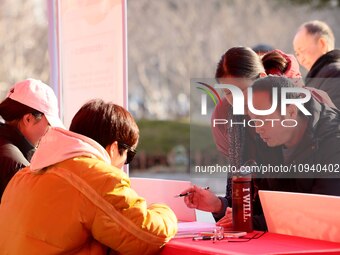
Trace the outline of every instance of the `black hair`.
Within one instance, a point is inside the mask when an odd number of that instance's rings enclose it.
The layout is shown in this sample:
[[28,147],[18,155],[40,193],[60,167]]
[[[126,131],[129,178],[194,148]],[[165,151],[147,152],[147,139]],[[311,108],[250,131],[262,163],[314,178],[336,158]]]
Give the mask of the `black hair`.
[[262,56],[262,62],[265,70],[267,74],[276,74],[280,75],[285,73],[287,70],[288,66],[288,62],[279,52],[275,51],[271,51]]
[[[289,79],[283,76],[271,75],[269,75],[269,76],[258,79],[253,83],[252,87],[253,95],[257,92],[265,92],[269,94],[270,96],[270,100],[272,100],[272,94],[273,88],[277,88],[278,109],[280,109],[281,105],[281,99],[282,89],[285,88],[297,88],[297,86]],[[289,99],[294,99],[301,98],[301,93],[295,92],[289,92],[291,93],[286,93],[286,98]]]
[[7,122],[16,121],[14,120],[19,120],[25,115],[30,113],[37,119],[41,118],[43,115],[43,113],[37,110],[10,98],[6,98],[5,100],[0,103],[0,114],[3,119]]
[[253,50],[248,47],[233,47],[228,50],[221,58],[217,66],[215,77],[217,79],[226,77],[226,75],[230,75],[237,78],[245,78],[254,79],[258,78],[260,73],[265,72],[260,58]]
[[261,55],[274,50],[275,49],[271,46],[266,44],[258,44],[253,47],[252,48],[253,51],[259,55]]

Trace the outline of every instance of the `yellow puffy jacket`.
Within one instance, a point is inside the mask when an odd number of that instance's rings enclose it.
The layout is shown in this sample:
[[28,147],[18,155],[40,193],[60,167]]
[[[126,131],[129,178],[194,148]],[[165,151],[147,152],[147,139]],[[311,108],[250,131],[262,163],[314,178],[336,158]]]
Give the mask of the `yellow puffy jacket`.
[[155,254],[163,244],[176,234],[177,228],[177,220],[173,212],[166,205],[154,204],[148,206],[145,200],[137,195],[130,187],[129,177],[121,170],[110,165],[108,156],[103,148],[93,140],[77,134],[59,129],[51,129],[42,140],[32,160],[31,165],[18,172],[9,183],[3,195],[0,207],[0,254],[18,255],[55,254],[106,254],[108,247],[119,254]]

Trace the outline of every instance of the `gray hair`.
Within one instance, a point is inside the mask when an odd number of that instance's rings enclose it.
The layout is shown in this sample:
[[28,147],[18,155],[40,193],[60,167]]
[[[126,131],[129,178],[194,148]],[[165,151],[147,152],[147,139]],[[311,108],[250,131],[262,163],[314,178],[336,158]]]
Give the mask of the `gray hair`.
[[305,28],[308,34],[312,35],[316,37],[316,39],[323,38],[325,38],[327,43],[328,49],[328,51],[330,51],[334,49],[335,45],[335,40],[334,35],[331,29],[325,22],[317,20],[313,20],[305,23],[301,25],[300,29],[303,28]]

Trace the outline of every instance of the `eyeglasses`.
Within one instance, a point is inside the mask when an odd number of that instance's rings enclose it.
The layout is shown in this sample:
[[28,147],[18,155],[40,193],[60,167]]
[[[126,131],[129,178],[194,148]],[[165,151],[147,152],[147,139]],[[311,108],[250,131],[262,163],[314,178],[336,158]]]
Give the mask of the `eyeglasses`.
[[124,164],[129,164],[133,159],[137,152],[137,151],[133,149],[129,146],[127,144],[118,142],[118,145],[122,147],[127,150],[127,156],[126,160]]

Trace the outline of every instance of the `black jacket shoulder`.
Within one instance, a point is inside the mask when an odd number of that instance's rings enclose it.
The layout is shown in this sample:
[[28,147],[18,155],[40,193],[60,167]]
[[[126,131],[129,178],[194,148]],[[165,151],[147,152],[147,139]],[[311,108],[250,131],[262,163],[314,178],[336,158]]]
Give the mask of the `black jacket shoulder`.
[[315,88],[320,89],[328,93],[329,96],[332,100],[336,107],[340,109],[340,88],[339,84],[340,72],[340,50],[336,49],[329,52],[322,56],[316,61],[307,75],[305,82],[306,86]]
[[335,49],[325,54],[318,59],[313,65],[308,73],[306,77],[306,80],[313,78],[330,78],[332,77],[337,78],[336,74],[339,74],[340,69],[340,51],[339,49]]
[[25,138],[20,132],[13,127],[5,124],[0,124],[0,167],[1,165],[0,174],[0,198],[4,190],[10,180],[17,171],[22,168],[28,165],[31,158],[35,150],[35,149]]

